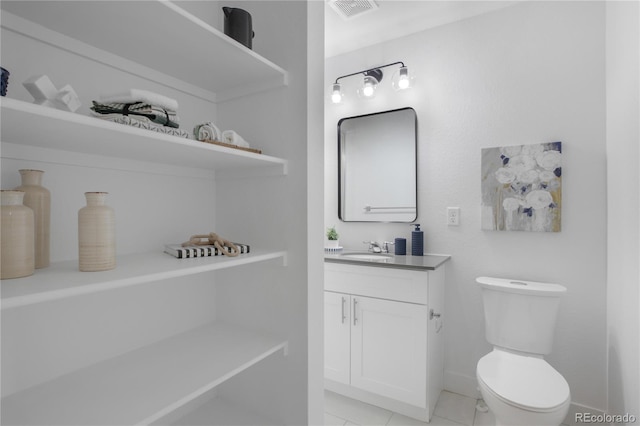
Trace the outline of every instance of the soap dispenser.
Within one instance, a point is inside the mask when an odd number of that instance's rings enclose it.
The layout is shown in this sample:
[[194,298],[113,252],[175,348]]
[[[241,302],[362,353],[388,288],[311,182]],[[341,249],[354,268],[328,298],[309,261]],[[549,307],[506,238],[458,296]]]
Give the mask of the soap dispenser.
[[415,229],[412,233],[412,245],[411,252],[413,256],[424,256],[424,233],[420,229],[420,224],[414,224]]

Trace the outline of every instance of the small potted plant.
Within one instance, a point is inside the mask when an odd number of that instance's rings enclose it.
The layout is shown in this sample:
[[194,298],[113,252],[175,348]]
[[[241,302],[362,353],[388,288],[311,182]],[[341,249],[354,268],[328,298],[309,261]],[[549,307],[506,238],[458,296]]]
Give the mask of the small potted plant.
[[338,248],[339,246],[339,235],[336,230],[334,225],[333,227],[332,227],[327,228],[326,236],[327,238],[326,247],[329,248]]

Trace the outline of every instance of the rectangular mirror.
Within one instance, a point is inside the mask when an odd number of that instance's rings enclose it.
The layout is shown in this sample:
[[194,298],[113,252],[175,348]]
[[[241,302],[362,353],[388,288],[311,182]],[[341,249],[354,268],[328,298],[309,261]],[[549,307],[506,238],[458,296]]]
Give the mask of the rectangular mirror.
[[417,216],[417,117],[413,107],[400,109],[340,119],[338,123],[339,218],[346,222],[414,222]]

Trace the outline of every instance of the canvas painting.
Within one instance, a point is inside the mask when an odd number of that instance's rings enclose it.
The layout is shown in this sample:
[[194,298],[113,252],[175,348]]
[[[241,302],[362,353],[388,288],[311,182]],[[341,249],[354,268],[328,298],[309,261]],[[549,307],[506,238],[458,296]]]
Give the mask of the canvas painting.
[[487,148],[482,149],[481,167],[482,173],[482,230],[514,231],[557,232],[561,230],[562,159],[562,142],[538,144]]

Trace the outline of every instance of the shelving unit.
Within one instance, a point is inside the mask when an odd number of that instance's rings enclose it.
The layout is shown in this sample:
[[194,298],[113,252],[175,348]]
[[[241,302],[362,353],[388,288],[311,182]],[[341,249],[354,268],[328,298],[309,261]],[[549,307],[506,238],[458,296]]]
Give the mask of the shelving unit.
[[187,259],[178,259],[166,254],[158,252],[138,254],[118,257],[116,269],[94,273],[78,272],[78,261],[57,262],[46,268],[37,270],[34,275],[18,279],[1,281],[2,310],[88,294],[174,278],[181,277],[277,259],[286,264],[286,251],[253,250],[251,252],[234,257],[221,256]]
[[166,415],[276,352],[283,350],[286,355],[287,341],[223,324],[210,324],[80,370],[2,399],[2,416],[4,424],[113,425],[146,425]]
[[[99,2],[45,2],[2,1],[2,10],[56,32],[155,70],[215,93],[218,101],[253,92],[286,85],[288,81],[288,73],[282,68],[227,36],[215,28],[170,1],[162,0],[120,2],[116,8],[109,1]],[[12,25],[11,30],[22,31],[18,25]],[[141,32],[141,22],[144,28]]]
[[[287,173],[287,161],[280,158],[238,150],[115,123],[92,117],[46,107],[9,98],[2,98],[0,101],[3,124],[1,135],[4,142],[75,152],[93,154],[98,153],[103,156],[214,170],[222,176],[247,170],[265,169],[283,175]],[[80,135],[91,135],[84,138]]]
[[[246,322],[256,328],[277,331],[273,334],[221,322],[198,325],[219,318],[218,305],[225,305],[228,300],[210,300],[219,289],[208,286],[208,278],[187,280],[197,274],[210,274],[212,287],[216,285],[217,271],[270,262],[287,266],[287,250],[254,249],[250,253],[231,258],[223,256],[179,260],[160,251],[119,256],[115,270],[92,273],[79,273],[76,260],[55,262],[28,277],[1,281],[1,311],[3,315],[3,364],[16,367],[6,380],[11,390],[1,400],[3,424],[120,425],[151,424],[176,415],[229,379],[255,365],[250,373],[261,380],[265,367],[256,364],[281,351],[286,357],[291,338],[288,325]],[[198,101],[218,102],[288,85],[288,72],[168,0],[116,2],[100,1],[2,1],[2,28],[12,33],[8,44],[16,62],[23,47],[36,40],[43,54],[44,69],[35,70],[41,64],[24,65],[24,72],[48,72],[47,66],[63,74],[66,63],[46,63],[48,53],[71,52],[81,65],[87,60],[103,74],[117,72],[176,89]],[[153,216],[162,209],[163,203],[123,205],[118,214],[133,213],[150,221],[150,231],[183,220],[175,205],[200,211],[198,224],[217,218],[210,208],[234,208],[217,200],[217,182],[230,179],[288,175],[288,160],[148,131],[5,97],[0,100],[4,157],[14,169],[26,163],[44,163],[71,188],[48,181],[58,206],[68,201],[80,186],[68,185],[86,176],[106,186],[115,181],[127,196],[146,190],[139,198],[152,197],[175,207],[158,219]],[[259,422],[264,418],[239,405],[216,398],[177,421],[231,424]],[[76,297],[130,287],[149,283],[136,294],[136,301],[119,310],[101,298]],[[285,273],[263,278],[249,268],[242,285],[272,284]],[[186,286],[161,292],[153,283],[183,276]],[[161,317],[162,324],[188,316],[174,331],[191,329],[176,336],[153,322]],[[67,215],[76,213],[66,210],[56,218],[67,236],[74,233]],[[289,301],[259,307],[270,313],[273,306],[283,307],[282,324],[292,318],[286,311]],[[49,353],[30,348],[61,348],[54,361],[47,358]],[[194,196],[193,204],[175,202],[176,194]],[[117,165],[127,159],[132,164],[152,163],[138,169]],[[190,297],[178,301],[164,296],[184,291]],[[125,221],[129,235],[144,238],[131,223]],[[229,285],[221,298],[238,296]],[[111,315],[123,315],[115,325],[110,322]],[[289,183],[276,178],[278,190]],[[64,306],[50,302],[71,298]],[[166,190],[156,180],[170,181]],[[204,295],[195,308],[190,301]],[[91,310],[82,305],[91,298]],[[23,329],[24,317],[32,326]],[[144,334],[149,328],[155,331],[150,337]],[[162,310],[179,306],[183,311]],[[129,336],[119,336],[125,326]],[[211,393],[224,393],[224,386]],[[281,288],[293,283],[278,282]]]

